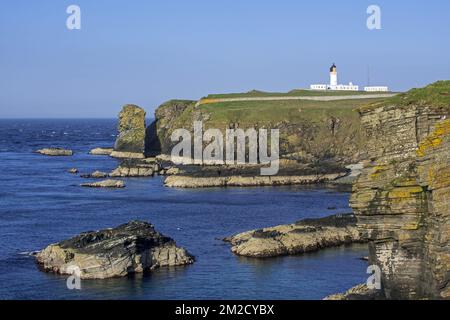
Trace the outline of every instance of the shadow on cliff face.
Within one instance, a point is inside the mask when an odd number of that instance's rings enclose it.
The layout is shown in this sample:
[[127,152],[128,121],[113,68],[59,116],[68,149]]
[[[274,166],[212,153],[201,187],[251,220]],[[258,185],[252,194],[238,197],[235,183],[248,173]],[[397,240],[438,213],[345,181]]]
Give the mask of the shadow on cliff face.
[[155,120],[146,128],[145,143],[145,156],[148,157],[152,157],[161,154],[161,143],[158,136],[157,131],[157,120]]

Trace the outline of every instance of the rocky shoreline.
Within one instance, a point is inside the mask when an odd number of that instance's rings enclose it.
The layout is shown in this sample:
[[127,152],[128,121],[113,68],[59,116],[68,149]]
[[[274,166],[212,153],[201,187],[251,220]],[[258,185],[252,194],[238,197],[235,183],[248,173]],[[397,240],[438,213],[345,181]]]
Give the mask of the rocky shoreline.
[[297,255],[316,251],[325,248],[340,246],[345,244],[360,243],[366,242],[366,240],[361,234],[356,227],[356,217],[352,214],[341,214],[323,218],[311,219],[304,219],[293,224],[283,225],[256,230],[249,231],[225,238],[224,241],[231,244],[231,251],[235,254],[241,256],[257,258],[264,258],[288,255]]
[[[279,173],[275,176],[260,176],[258,166],[200,166],[186,165],[174,166],[163,157],[150,157],[150,153],[170,148],[168,133],[181,114],[187,110],[198,116],[191,102],[172,102],[157,110],[157,122],[145,128],[145,111],[134,105],[124,106],[119,118],[119,135],[110,156],[122,158],[119,166],[107,176],[112,177],[150,177],[156,175],[167,175],[165,182],[166,187],[185,188],[265,186],[317,183],[354,184],[350,203],[354,214],[338,215],[317,219],[307,219],[294,223],[245,232],[223,239],[231,244],[231,251],[236,255],[257,258],[265,258],[286,255],[296,255],[351,243],[369,242],[369,263],[380,267],[382,290],[375,293],[362,285],[351,289],[345,293],[332,296],[328,299],[450,299],[449,275],[450,249],[449,241],[450,149],[450,81],[444,81],[365,106],[358,109],[363,130],[356,133],[364,142],[364,150],[347,149],[334,152],[331,161],[326,150],[313,156],[301,150],[282,157]],[[45,248],[36,257],[45,270],[65,274],[72,262],[82,266],[85,278],[103,278],[126,275],[130,272],[141,272],[158,267],[193,263],[193,258],[184,249],[176,247],[172,239],[165,237],[154,231],[153,226],[138,221],[112,229],[87,233]],[[104,180],[82,185],[88,187],[125,187],[122,180]],[[46,148],[36,152],[51,156],[71,156],[73,151],[56,148]],[[339,131],[339,119],[331,119],[332,135]],[[105,174],[97,172],[86,178],[103,178]],[[345,168],[350,160],[359,165]],[[98,154],[106,154],[110,151],[98,150]],[[158,142],[163,145],[157,149]]]

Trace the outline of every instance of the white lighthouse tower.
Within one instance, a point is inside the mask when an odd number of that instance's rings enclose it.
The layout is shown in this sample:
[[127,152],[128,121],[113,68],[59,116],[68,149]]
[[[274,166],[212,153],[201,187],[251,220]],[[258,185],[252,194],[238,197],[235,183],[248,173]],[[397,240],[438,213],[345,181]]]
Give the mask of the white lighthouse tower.
[[[358,91],[359,89],[359,85],[354,85],[351,81],[348,85],[338,84],[337,69],[336,65],[333,62],[333,64],[330,68],[330,80],[329,84],[312,84],[310,87],[311,90],[327,90],[348,91]],[[371,91],[375,91],[375,89],[379,91],[383,89],[387,90],[387,87],[382,87],[384,88],[378,87],[376,88],[370,87],[369,90],[366,89],[368,92],[371,88]]]
[[333,62],[333,64],[330,68],[330,87],[336,87],[338,85],[337,74],[337,68],[335,64]]

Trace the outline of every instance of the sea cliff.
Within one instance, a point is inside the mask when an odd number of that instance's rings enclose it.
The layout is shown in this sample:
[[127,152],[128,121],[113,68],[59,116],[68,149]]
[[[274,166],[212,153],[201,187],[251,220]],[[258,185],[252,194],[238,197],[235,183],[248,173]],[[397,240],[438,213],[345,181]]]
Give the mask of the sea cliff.
[[407,93],[360,109],[361,121],[368,137],[367,148],[370,158],[366,161],[361,174],[353,188],[353,192],[350,203],[358,219],[358,228],[369,238],[370,263],[380,267],[383,292],[386,298],[399,299],[450,298],[450,249],[449,245],[450,227],[450,208],[449,204],[450,188],[450,81],[441,81],[421,89],[414,89]]

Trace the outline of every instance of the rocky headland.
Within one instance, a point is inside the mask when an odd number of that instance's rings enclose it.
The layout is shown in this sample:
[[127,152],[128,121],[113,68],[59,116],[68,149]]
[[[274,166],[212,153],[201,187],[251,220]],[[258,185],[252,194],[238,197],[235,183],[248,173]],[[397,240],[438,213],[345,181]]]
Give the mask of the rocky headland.
[[268,128],[280,130],[280,170],[276,176],[261,176],[258,166],[256,171],[255,166],[223,165],[204,164],[199,166],[180,166],[180,172],[165,179],[165,185],[170,187],[189,188],[237,186],[262,186],[333,182],[350,185],[356,177],[341,178],[350,174],[351,170],[346,169],[348,165],[355,164],[366,158],[364,146],[365,132],[361,130],[359,115],[355,109],[369,102],[380,101],[384,99],[374,97],[362,99],[341,99],[337,101],[309,101],[298,99],[294,101],[259,101],[255,103],[251,101],[218,102],[202,104],[187,100],[171,100],[161,105],[155,112],[155,120],[147,129],[145,147],[145,155],[150,156],[163,155],[168,159],[176,142],[171,142],[171,135],[177,129],[183,128],[192,132],[194,121],[202,121],[205,130],[215,127],[223,132],[228,129],[261,129]]
[[263,258],[287,255],[296,255],[316,251],[325,248],[334,247],[346,244],[365,242],[365,238],[360,233],[356,227],[356,217],[352,214],[341,214],[323,218],[311,219],[305,219],[292,224],[284,225],[245,232],[223,239],[232,245],[231,250],[235,255],[258,258]]
[[83,233],[73,238],[50,245],[36,255],[37,262],[44,271],[62,274],[72,274],[74,267],[79,268],[81,279],[104,279],[114,277],[122,277],[134,273],[140,273],[150,271],[156,268],[177,266],[190,264],[194,263],[194,257],[184,249],[177,246],[174,240],[157,232],[151,224],[139,221],[133,221],[112,229]]

